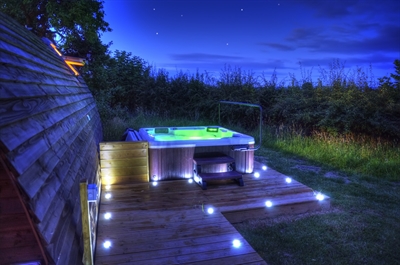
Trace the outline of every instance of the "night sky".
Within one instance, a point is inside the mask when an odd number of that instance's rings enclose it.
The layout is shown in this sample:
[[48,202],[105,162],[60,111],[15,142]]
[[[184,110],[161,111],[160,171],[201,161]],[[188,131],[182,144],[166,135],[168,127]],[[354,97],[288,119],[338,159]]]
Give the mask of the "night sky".
[[347,67],[346,73],[351,74],[358,67],[362,67],[367,74],[371,65],[374,79],[394,72],[393,60],[400,59],[400,1],[393,0],[239,0],[104,0],[105,21],[110,23],[113,32],[103,34],[102,39],[104,43],[112,42],[111,50],[123,50],[141,58],[158,69],[166,69],[172,77],[180,71],[191,74],[207,72],[217,78],[226,64],[246,72],[252,72],[256,75],[263,73],[268,78],[276,68],[279,80],[286,80],[291,72],[298,80],[302,79],[299,62],[303,68],[303,75],[308,76],[311,71],[314,83],[320,75],[320,66],[329,71],[329,65],[337,59]]

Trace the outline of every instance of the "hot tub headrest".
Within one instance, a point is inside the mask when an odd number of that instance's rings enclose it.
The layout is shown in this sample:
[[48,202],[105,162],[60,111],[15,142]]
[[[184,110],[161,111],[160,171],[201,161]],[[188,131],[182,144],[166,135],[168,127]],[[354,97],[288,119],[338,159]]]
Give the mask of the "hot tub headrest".
[[168,134],[169,132],[169,128],[165,127],[165,128],[158,127],[160,128],[155,128],[154,131],[155,134]]

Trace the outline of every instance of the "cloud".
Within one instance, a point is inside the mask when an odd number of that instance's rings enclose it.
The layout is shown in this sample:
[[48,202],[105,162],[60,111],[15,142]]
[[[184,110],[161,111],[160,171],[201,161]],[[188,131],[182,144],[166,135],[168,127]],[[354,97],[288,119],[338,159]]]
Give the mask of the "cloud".
[[366,23],[363,21],[359,21],[361,22],[354,22],[352,23],[348,22],[344,22],[332,25],[331,28],[332,31],[343,36],[357,36],[360,32],[373,31],[378,31],[381,25],[378,23]]
[[[314,77],[320,76],[321,69],[327,70],[329,72],[331,68],[340,65],[344,67],[344,71],[349,77],[357,73],[359,68],[370,77],[381,77],[390,73],[394,71],[394,58],[390,57],[383,53],[374,53],[374,54],[363,56],[358,55],[341,57],[341,58],[329,56],[318,58],[313,59],[303,58],[298,58],[298,62],[301,63],[301,66],[304,72],[312,72]],[[377,73],[376,70],[380,70]]]
[[313,53],[320,52],[325,52],[335,54],[367,54],[379,52],[396,53],[400,53],[400,26],[390,25],[378,26],[375,24],[362,24],[352,29],[344,26],[338,27],[336,26],[332,27],[330,32],[323,32],[322,30],[315,28],[297,28],[292,31],[289,36],[284,40],[290,44],[281,44],[289,47],[304,48]]
[[219,72],[227,66],[241,68],[242,70],[259,72],[264,71],[269,71],[275,69],[293,69],[287,66],[285,61],[277,59],[271,59],[263,61],[253,59],[249,57],[233,56],[216,54],[198,53],[187,53],[183,54],[171,54],[169,57],[177,63],[164,63],[159,65],[159,66],[170,69],[196,69],[202,73],[202,69],[207,69],[213,72]]
[[174,63],[164,63],[159,66],[170,69],[197,69],[200,73],[206,70],[210,72],[216,73],[220,73],[225,67],[239,68],[243,71],[258,72],[270,72],[276,69],[282,70],[283,69],[292,69],[292,67],[288,67],[285,61],[281,60],[256,61],[255,61],[245,58],[240,61],[231,60],[223,61],[212,61],[211,58],[209,62],[204,61],[200,62],[196,61],[190,61],[190,60]]
[[305,5],[309,8],[314,9],[316,17],[331,18],[338,18],[347,16],[351,14],[352,9],[359,4],[359,0],[347,0],[343,2],[324,0],[325,1],[315,0],[303,0],[302,2],[298,1],[299,4]]
[[334,19],[349,17],[363,16],[366,17],[373,17],[375,18],[384,14],[385,18],[394,16],[394,18],[397,17],[400,11],[400,2],[393,0],[381,0],[377,1],[367,0],[348,0],[344,1],[324,0],[304,0],[300,1],[293,1],[293,4],[303,5],[308,9],[314,10],[314,15],[319,18]]
[[323,30],[322,28],[314,28],[308,27],[310,28],[297,28],[293,29],[289,36],[286,39],[287,41],[292,42],[305,41],[311,39],[324,37],[323,36],[322,34]]
[[393,63],[394,59],[382,53],[377,53],[367,56],[349,56],[340,58],[336,58],[332,56],[327,56],[319,58],[312,59],[304,58],[298,58],[298,60],[302,65],[307,67],[310,66],[323,66],[328,65],[334,61],[338,60],[346,65],[348,64],[353,66],[360,65],[367,65],[373,62],[376,63]]
[[171,53],[170,58],[175,61],[181,61],[198,62],[219,61],[238,61],[246,59],[244,57],[236,56],[220,55],[216,54],[198,53],[187,53],[185,54],[172,54]]
[[290,51],[295,50],[295,48],[291,46],[279,43],[263,42],[264,43],[260,43],[259,45],[266,46],[273,48],[277,50],[284,51]]

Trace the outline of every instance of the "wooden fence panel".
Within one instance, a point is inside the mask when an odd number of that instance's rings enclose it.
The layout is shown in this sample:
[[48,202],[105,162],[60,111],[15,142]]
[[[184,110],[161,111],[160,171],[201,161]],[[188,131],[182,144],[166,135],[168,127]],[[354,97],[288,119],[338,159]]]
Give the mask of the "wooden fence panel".
[[119,184],[137,182],[149,182],[149,170],[148,147],[148,142],[139,141],[137,142],[106,142],[100,143],[100,159],[102,182],[104,185],[113,184]]

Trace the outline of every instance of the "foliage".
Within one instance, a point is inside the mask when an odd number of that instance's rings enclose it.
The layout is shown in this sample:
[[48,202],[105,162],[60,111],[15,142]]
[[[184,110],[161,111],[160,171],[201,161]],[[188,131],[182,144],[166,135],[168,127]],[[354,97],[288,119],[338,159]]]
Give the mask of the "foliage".
[[395,72],[397,72],[390,75],[395,81],[395,85],[397,85],[398,90],[400,87],[399,88],[400,82],[400,60],[396,59],[394,62],[395,66]]
[[[350,133],[383,138],[398,141],[400,133],[400,90],[397,83],[393,83],[389,77],[382,77],[378,87],[371,87],[369,76],[360,69],[345,73],[343,66],[338,61],[332,64],[329,71],[320,68],[321,76],[316,85],[312,83],[310,77],[303,76],[303,84],[293,76],[285,88],[283,81],[279,83],[273,73],[271,79],[255,77],[252,72],[245,72],[240,69],[227,66],[222,70],[218,81],[207,73],[191,75],[181,72],[172,77],[164,70],[156,70],[141,59],[128,53],[116,51],[108,62],[99,90],[106,89],[112,91],[109,108],[119,104],[133,114],[142,112],[155,114],[167,118],[207,119],[218,123],[218,101],[227,100],[260,104],[263,109],[263,125],[295,128],[305,135],[311,135],[316,132],[323,132],[337,135]],[[256,128],[259,123],[257,108],[225,106],[221,104],[221,124],[226,125],[236,125],[251,129]]]
[[92,90],[100,87],[104,87],[105,81],[104,77],[106,70],[105,66],[110,59],[108,50],[109,44],[105,45],[101,42],[100,37],[102,32],[111,31],[108,23],[104,20],[103,1],[99,0],[73,0],[69,1],[51,0],[10,0],[0,2],[0,11],[6,13],[40,37],[45,37],[55,42],[64,55],[74,56],[86,59],[86,64],[81,73]]
[[69,1],[51,0],[9,0],[0,4],[0,10],[15,19],[21,24],[32,30],[40,37],[46,37],[56,42],[59,46],[63,46],[72,42],[77,39],[84,40],[90,43],[96,41],[99,37],[99,32],[110,31],[109,24],[104,21],[103,1],[93,0],[73,0]]

